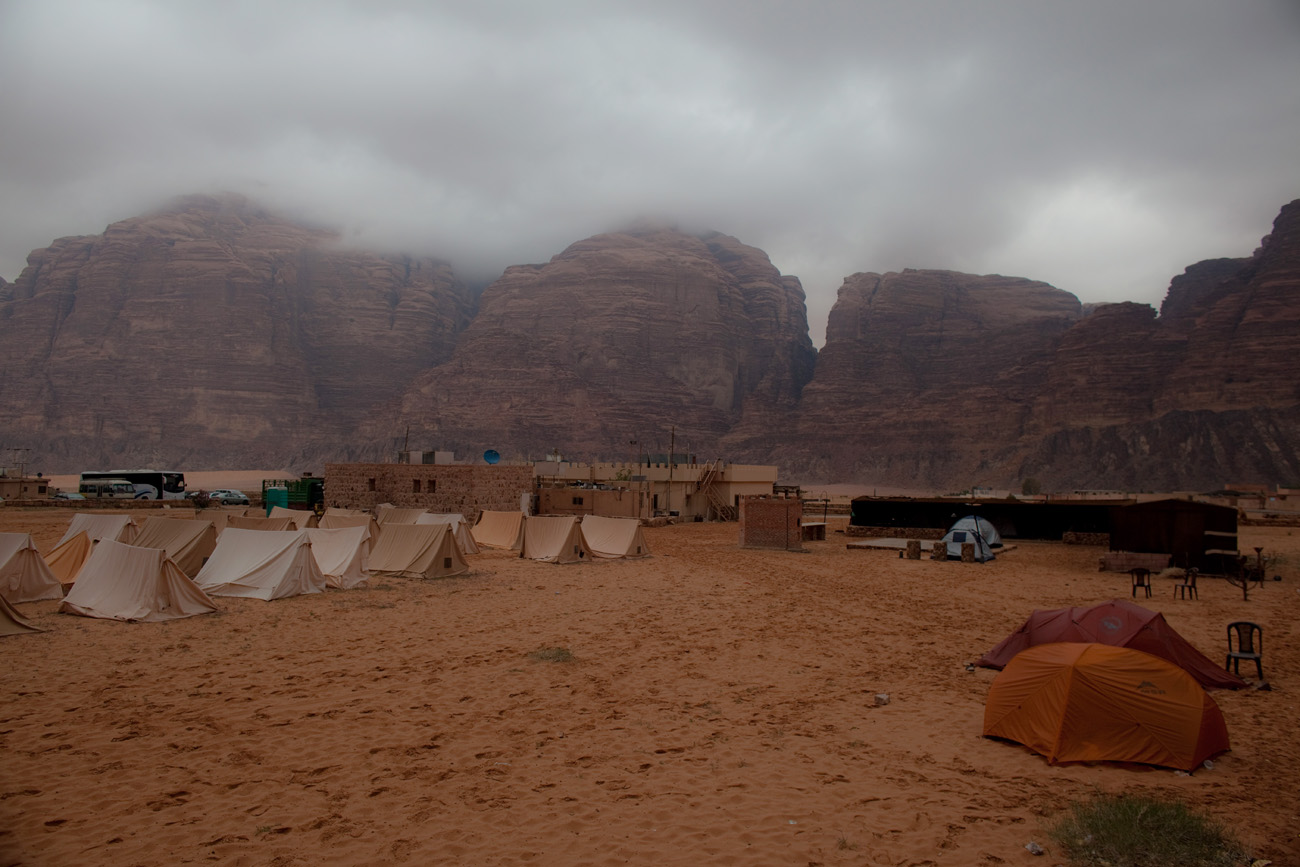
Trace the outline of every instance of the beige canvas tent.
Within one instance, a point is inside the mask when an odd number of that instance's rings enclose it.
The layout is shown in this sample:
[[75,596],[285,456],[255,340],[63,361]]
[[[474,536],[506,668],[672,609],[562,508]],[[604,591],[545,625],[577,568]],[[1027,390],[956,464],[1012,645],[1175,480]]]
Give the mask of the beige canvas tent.
[[360,513],[353,515],[332,515],[327,513],[319,519],[319,528],[324,529],[340,529],[361,526],[367,528],[368,550],[372,550],[381,533],[381,528],[377,521],[368,514]]
[[469,530],[467,522],[463,515],[458,513],[439,513],[425,512],[417,518],[416,524],[428,524],[445,523],[452,526],[455,538],[463,553],[468,554],[476,554],[480,553],[478,546]]
[[41,632],[45,631],[28,622],[28,621],[0,595],[0,637],[5,636]]
[[78,533],[84,532],[93,543],[105,539],[132,544],[139,526],[130,514],[75,513],[72,517],[68,529],[60,540],[60,545],[68,541]]
[[297,530],[290,518],[282,516],[268,517],[231,516],[227,518],[226,528],[233,528],[255,530],[276,531]]
[[27,533],[0,533],[0,595],[12,604],[50,599],[59,599],[63,597],[62,585],[52,573]]
[[74,587],[60,605],[61,612],[99,618],[127,621],[159,622],[210,613],[216,610],[216,605],[161,549],[132,546],[104,539],[98,543],[82,570]]
[[448,524],[395,524],[384,527],[379,541],[371,550],[369,568],[372,575],[418,578],[430,578],[447,577],[468,572],[468,566]]
[[216,596],[235,596],[271,600],[323,591],[326,585],[325,579],[311,552],[311,542],[306,531],[266,531],[232,528],[226,530],[208,561],[195,579],[196,583],[209,594]]
[[217,534],[211,521],[160,517],[148,517],[132,544],[136,546],[161,549],[189,576],[197,576],[205,561],[212,553],[217,543]]
[[294,529],[301,529],[315,528],[318,524],[315,513],[308,510],[297,510],[279,506],[273,506],[266,517],[273,519],[280,518],[288,518]]
[[573,563],[592,558],[592,553],[584,540],[580,524],[575,516],[527,516],[523,523],[523,539],[520,557],[554,563]]
[[375,514],[376,519],[381,526],[393,525],[405,525],[416,524],[421,515],[426,514],[424,509],[388,507],[376,507]]
[[54,577],[63,585],[74,583],[77,575],[93,550],[95,543],[83,530],[55,547],[44,559]]
[[312,554],[329,587],[337,589],[351,589],[363,583],[368,577],[368,528],[363,526],[336,529],[312,528],[305,530],[310,540]]
[[471,532],[477,544],[491,547],[518,550],[522,543],[524,513],[483,510]]
[[637,558],[649,556],[650,552],[644,538],[640,521],[634,518],[618,518],[587,515],[583,519],[581,525],[582,535],[594,557],[611,559],[626,558]]

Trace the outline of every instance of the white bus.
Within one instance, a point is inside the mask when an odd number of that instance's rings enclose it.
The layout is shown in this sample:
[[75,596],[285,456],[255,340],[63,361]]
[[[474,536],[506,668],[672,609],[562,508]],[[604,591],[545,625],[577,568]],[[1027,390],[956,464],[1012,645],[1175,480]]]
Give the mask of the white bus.
[[185,499],[185,480],[183,472],[151,470],[115,470],[100,472],[82,472],[80,479],[82,486],[104,479],[124,480],[134,485],[134,499]]

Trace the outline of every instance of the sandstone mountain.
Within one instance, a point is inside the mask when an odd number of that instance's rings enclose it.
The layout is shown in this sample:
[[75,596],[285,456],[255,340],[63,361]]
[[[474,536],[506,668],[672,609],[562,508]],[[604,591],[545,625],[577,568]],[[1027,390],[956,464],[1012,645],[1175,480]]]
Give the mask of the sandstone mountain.
[[668,452],[674,425],[679,449],[715,452],[719,438],[756,406],[766,413],[793,410],[813,369],[816,354],[809,338],[803,292],[797,279],[780,275],[764,253],[723,234],[692,236],[674,230],[651,228],[596,236],[574,244],[545,264],[511,267],[482,294],[478,312],[449,361],[421,375],[388,423],[390,432],[402,432],[408,423],[426,439],[463,454],[475,454],[490,446],[537,458],[553,449],[580,457],[623,457],[634,451]]
[[[1159,318],[1150,306],[1128,303],[1095,305],[1085,316],[1073,296],[1031,281],[922,271],[848,277],[829,318],[827,343],[796,412],[734,431],[727,441],[737,453],[754,458],[778,454],[795,477],[826,480],[844,477],[923,489],[1013,485],[1031,476],[1053,488],[1208,489],[1233,481],[1300,480],[1300,200],[1284,207],[1271,234],[1251,258],[1206,261],[1191,267],[1172,282]],[[784,437],[764,439],[763,431],[783,431]]]
[[811,347],[800,281],[780,274],[764,253],[728,236],[649,227],[587,238],[542,264],[511,267],[476,300],[444,261],[344,250],[332,234],[277,217],[240,198],[190,197],[165,212],[115,223],[100,236],[64,238],[34,253],[16,282],[0,285],[0,444],[31,446],[29,461],[51,473],[143,463],[199,469],[273,464],[318,469],[325,459],[389,459],[409,430],[411,447],[451,449],[466,459],[491,446],[509,457],[537,457],[555,448],[578,460],[666,450],[674,426],[679,453],[778,464],[787,478],[813,482],[853,481],[923,489],[1009,486],[1034,476],[1047,488],[1208,489],[1230,481],[1300,481],[1300,200],[1283,208],[1270,235],[1250,258],[1201,261],[1173,280],[1160,310],[1134,303],[1087,305],[1053,286],[1020,278],[919,270],[851,275],[840,290],[820,355]]
[[183,467],[274,466],[346,454],[351,433],[372,408],[397,397],[419,371],[446,360],[472,312],[472,299],[445,262],[342,250],[332,234],[278,219],[239,197],[189,197],[164,213],[116,222],[100,236],[62,238],[30,255],[25,271],[0,297],[0,404],[5,407],[3,443],[30,445],[31,457],[50,472],[143,463]]

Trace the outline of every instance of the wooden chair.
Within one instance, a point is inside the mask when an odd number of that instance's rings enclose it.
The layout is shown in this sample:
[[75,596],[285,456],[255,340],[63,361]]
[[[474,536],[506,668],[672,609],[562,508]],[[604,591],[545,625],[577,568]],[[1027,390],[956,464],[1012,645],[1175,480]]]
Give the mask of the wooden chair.
[[[1252,660],[1256,663],[1258,679],[1263,681],[1262,666],[1262,628],[1253,622],[1238,621],[1228,624],[1228,651],[1224,669],[1232,668],[1233,672],[1239,675],[1239,664],[1241,660]],[[1236,649],[1234,650],[1234,635]]]
[[1138,567],[1129,570],[1132,582],[1132,595],[1135,599],[1139,588],[1145,589],[1146,598],[1151,598],[1150,570],[1145,568]]
[[1175,585],[1174,592],[1177,598],[1186,599],[1199,599],[1197,587],[1197,579],[1199,574],[1199,570],[1195,568],[1190,568],[1185,571],[1185,575],[1183,583]]

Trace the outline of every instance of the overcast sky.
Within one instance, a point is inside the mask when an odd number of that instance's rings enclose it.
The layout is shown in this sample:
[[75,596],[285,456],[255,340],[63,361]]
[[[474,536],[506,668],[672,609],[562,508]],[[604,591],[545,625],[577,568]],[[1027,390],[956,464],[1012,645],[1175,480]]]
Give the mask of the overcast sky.
[[473,280],[495,277],[507,264],[543,261],[581,238],[644,218],[719,230],[765,250],[779,270],[804,282],[813,340],[820,345],[837,288],[852,272],[937,268],[1043,279],[1088,301],[1135,300],[1158,305],[1172,277],[1200,258],[1250,255],[1283,204],[1300,196],[1300,3],[1295,0],[949,0],[815,2],[764,0],[433,2],[0,2],[0,277],[16,279],[29,251],[63,235],[90,234],[184,193],[238,191],[294,215],[333,225],[358,246],[442,256]]

